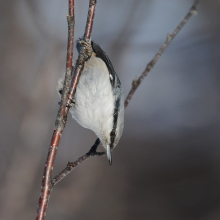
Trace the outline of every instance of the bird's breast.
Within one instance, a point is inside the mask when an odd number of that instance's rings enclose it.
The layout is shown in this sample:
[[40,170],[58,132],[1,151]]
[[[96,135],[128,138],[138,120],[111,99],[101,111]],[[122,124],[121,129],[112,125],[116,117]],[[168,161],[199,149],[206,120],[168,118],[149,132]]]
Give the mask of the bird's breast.
[[111,131],[113,124],[114,98],[111,85],[109,79],[109,73],[107,68],[104,62],[100,58],[92,57],[85,63],[84,69],[80,77],[79,83],[78,83],[75,95],[75,103],[74,107],[70,111],[74,119],[82,126],[89,129],[93,130],[98,137],[102,133]]

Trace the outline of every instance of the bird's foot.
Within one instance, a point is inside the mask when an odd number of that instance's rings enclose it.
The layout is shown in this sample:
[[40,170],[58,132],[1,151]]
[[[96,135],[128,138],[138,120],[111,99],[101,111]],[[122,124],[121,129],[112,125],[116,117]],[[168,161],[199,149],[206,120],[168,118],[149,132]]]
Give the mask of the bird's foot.
[[77,48],[78,52],[80,52],[83,46],[84,48],[84,53],[86,57],[86,61],[87,60],[92,56],[93,50],[91,44],[92,43],[87,42],[82,39],[78,39],[76,43],[77,43]]

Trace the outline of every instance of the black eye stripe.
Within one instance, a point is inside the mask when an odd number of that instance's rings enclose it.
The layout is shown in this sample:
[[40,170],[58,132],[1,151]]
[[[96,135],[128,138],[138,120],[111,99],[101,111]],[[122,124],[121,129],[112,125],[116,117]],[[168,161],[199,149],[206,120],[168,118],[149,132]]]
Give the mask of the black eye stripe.
[[111,138],[110,146],[112,150],[114,143],[116,135],[116,131],[118,118],[118,114],[120,103],[120,98],[118,97],[115,102],[115,107],[113,117],[113,127],[111,132],[110,133],[110,140]]

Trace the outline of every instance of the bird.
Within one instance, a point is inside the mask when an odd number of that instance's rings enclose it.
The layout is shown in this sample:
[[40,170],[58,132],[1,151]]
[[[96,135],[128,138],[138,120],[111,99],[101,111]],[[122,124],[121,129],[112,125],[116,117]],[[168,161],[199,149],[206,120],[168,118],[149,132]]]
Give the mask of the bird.
[[[112,153],[119,141],[122,135],[124,126],[124,95],[122,86],[120,81],[107,54],[102,50],[100,46],[93,41],[88,42],[78,40],[76,46],[79,53],[83,43],[86,43],[89,51],[91,51],[91,56],[86,61],[77,86],[70,110],[73,119],[74,119],[83,127],[92,130],[100,140],[105,150],[110,166],[112,163]],[[58,80],[58,85],[57,89],[61,95],[62,93],[64,78]]]

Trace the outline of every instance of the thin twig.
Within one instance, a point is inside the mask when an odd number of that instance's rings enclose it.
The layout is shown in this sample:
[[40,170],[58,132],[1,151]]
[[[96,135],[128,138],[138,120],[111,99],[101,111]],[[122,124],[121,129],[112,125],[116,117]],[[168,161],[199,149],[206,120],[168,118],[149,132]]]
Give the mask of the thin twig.
[[136,90],[139,86],[143,80],[148,74],[154,66],[155,64],[168,46],[174,38],[188,21],[192,15],[196,15],[198,13],[197,9],[198,3],[199,5],[200,0],[196,0],[191,8],[187,14],[184,18],[179,24],[173,32],[172,34],[168,34],[166,40],[155,56],[152,60],[152,61],[148,63],[145,69],[138,79],[134,79],[132,83],[132,87],[125,101],[125,108],[128,105],[132,97]]
[[66,65],[66,69],[64,85],[63,91],[61,99],[61,103],[57,115],[53,135],[51,141],[46,162],[44,169],[44,172],[42,181],[41,192],[39,200],[37,213],[36,220],[42,220],[45,218],[47,206],[48,206],[49,197],[51,189],[51,176],[56,155],[61,136],[67,120],[67,114],[65,113],[67,98],[67,96],[70,86],[72,71],[73,52],[74,38],[74,27],[75,23],[74,10],[74,0],[69,0],[69,14],[67,15],[68,29],[68,41],[67,50]]
[[[77,85],[79,81],[80,76],[83,70],[85,62],[88,58],[88,52],[85,46],[83,44],[82,46],[76,62],[76,66],[74,71],[74,75],[70,89],[67,102],[66,113],[68,113],[69,109],[68,105],[69,106],[70,106],[76,90]],[[82,40],[86,42],[89,42],[91,35],[93,24],[94,17],[95,13],[96,0],[90,0],[88,13],[86,26],[85,29],[84,35]]]
[[[192,15],[196,15],[197,13],[197,5],[199,4],[200,0],[196,0],[191,8],[187,14],[177,27],[173,32],[173,33],[168,35],[166,40],[163,45],[150,63],[149,63],[144,71],[137,80],[133,80],[132,87],[124,103],[125,107],[127,107],[134,93],[143,80],[147,75],[153,67],[162,54],[173,39],[179,32],[187,22],[190,18]],[[88,153],[87,153],[78,159],[74,162],[68,162],[68,163],[65,169],[59,174],[52,179],[51,182],[52,187],[54,186],[65,177],[74,169],[80,164],[92,156],[104,156],[105,154],[104,152],[98,153],[97,153],[95,149],[95,153],[94,155],[90,155],[89,153],[95,145],[96,146],[96,150],[100,142],[98,138],[96,141]],[[98,143],[97,145],[97,141],[99,141]]]
[[106,155],[105,152],[98,152],[96,151],[98,146],[100,142],[100,141],[98,138],[96,141],[89,151],[89,152],[84,155],[76,160],[75,162],[68,162],[66,167],[61,173],[54,177],[51,181],[51,187],[53,187],[61,180],[80,164],[86,160],[91,157],[98,156],[102,156]]
[[[78,57],[74,71],[74,76],[71,82],[71,77],[73,68],[72,65],[73,50],[74,40],[74,27],[75,23],[74,12],[74,0],[69,0],[69,14],[67,15],[68,27],[68,45],[67,49],[66,70],[64,86],[62,93],[61,102],[56,119],[54,131],[51,142],[45,166],[44,171],[42,182],[41,193],[39,200],[37,213],[36,220],[43,220],[46,214],[46,210],[48,205],[49,197],[52,188],[51,181],[51,176],[56,155],[57,150],[61,137],[64,128],[66,124],[68,112],[69,112],[69,107],[72,101],[71,100],[75,93],[77,84],[78,84],[79,78],[83,69],[86,58],[88,57],[86,48],[83,46]],[[84,39],[87,43],[89,40],[91,35],[96,4],[96,0],[90,0],[87,22],[84,35]],[[72,83],[70,87],[70,82]]]

